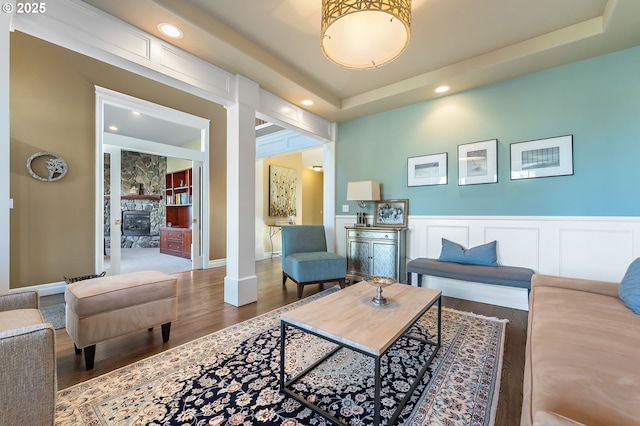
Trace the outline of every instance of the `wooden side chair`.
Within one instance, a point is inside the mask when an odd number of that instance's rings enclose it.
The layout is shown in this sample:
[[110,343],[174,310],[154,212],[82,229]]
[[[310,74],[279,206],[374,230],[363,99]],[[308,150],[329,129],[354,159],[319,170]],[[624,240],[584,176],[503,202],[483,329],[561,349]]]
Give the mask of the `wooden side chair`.
[[308,284],[320,284],[330,282],[338,282],[342,289],[346,284],[346,270],[347,262],[345,257],[327,251],[326,239],[324,225],[294,225],[290,226],[283,226],[281,231],[282,239],[282,257],[283,287],[288,278],[295,282],[297,286],[297,297],[302,299],[303,287]]

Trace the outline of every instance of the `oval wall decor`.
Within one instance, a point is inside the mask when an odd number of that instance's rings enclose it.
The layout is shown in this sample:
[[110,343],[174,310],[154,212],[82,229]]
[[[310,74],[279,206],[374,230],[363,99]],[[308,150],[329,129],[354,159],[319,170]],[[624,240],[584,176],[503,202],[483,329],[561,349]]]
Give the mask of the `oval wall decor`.
[[[67,174],[67,165],[65,160],[57,154],[49,152],[36,152],[27,159],[26,166],[29,173],[34,179],[45,182],[51,182],[59,180]],[[39,157],[52,157],[46,161],[46,167],[49,173],[48,177],[42,177],[36,174],[32,169],[31,165],[32,161]]]

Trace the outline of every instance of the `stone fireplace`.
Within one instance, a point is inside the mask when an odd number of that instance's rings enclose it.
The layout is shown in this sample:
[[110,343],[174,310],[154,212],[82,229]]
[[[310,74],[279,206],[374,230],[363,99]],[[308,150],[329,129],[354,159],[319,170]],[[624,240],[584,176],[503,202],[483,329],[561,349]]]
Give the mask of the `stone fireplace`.
[[[159,247],[159,229],[163,224],[165,219],[164,212],[164,204],[161,196],[151,195],[131,195],[127,194],[122,196],[120,205],[121,215],[121,248],[155,248]],[[110,197],[105,197],[104,209],[105,223],[105,231],[106,247],[110,248]]]
[[[166,202],[164,198],[166,166],[166,157],[134,152],[123,151],[121,159],[121,199],[120,204],[122,233],[120,244],[121,248],[157,248],[160,244],[159,230],[166,222]],[[110,235],[110,210],[111,204],[109,183],[110,179],[110,156],[105,153],[105,179],[104,216],[105,248],[111,248]]]

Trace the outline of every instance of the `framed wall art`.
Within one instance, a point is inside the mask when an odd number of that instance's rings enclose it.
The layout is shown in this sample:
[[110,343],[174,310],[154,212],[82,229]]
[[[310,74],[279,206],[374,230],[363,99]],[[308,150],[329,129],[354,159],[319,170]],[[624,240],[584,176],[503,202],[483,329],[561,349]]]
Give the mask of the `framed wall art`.
[[448,157],[447,153],[441,153],[439,154],[427,155],[416,157],[412,157],[408,158],[408,175],[407,186],[440,185],[447,184],[447,173]]
[[375,202],[374,219],[374,226],[405,227],[407,226],[408,207],[408,199],[398,199],[396,200],[380,200]]
[[281,217],[296,216],[296,200],[297,178],[297,170],[279,166],[269,165],[269,216]]
[[497,172],[497,139],[490,140],[465,144],[458,146],[458,185],[464,185],[495,183],[498,181]]
[[510,144],[511,168],[511,180],[554,176],[573,175],[573,170],[572,135],[563,136]]

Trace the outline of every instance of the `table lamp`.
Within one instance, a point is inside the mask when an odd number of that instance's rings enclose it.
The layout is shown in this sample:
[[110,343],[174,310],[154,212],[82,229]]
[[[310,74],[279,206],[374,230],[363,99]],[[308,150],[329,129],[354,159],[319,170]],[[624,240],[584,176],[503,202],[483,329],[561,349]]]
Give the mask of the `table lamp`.
[[367,206],[366,201],[380,200],[380,183],[373,181],[361,181],[357,182],[348,182],[347,193],[347,201],[358,201],[358,205],[361,209],[361,211],[357,213],[357,226],[366,226],[366,218],[364,210]]

